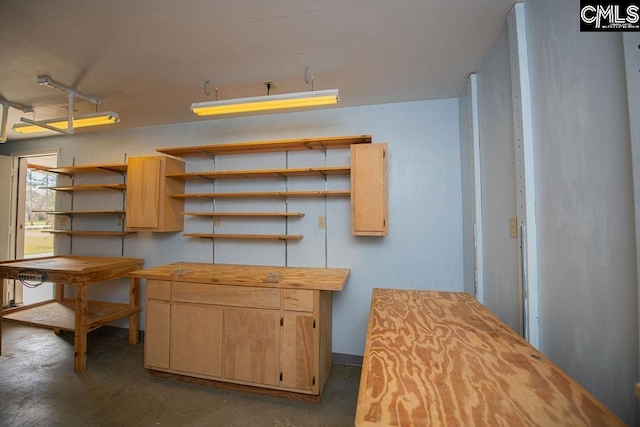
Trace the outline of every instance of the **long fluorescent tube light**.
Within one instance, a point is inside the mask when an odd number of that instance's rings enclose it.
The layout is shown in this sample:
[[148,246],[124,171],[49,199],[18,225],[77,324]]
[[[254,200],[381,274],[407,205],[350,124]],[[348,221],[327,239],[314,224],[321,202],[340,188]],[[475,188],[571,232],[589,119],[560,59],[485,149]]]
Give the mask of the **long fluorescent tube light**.
[[334,104],[339,102],[338,89],[329,90],[283,94],[215,101],[193,103],[191,106],[191,111],[200,116],[230,114],[270,110],[307,107]]
[[[73,118],[73,129],[77,128],[118,123],[119,121],[119,117],[117,113],[111,112],[104,112],[77,116]],[[23,134],[28,134],[48,131],[48,129],[33,124],[21,123],[17,123],[12,128],[13,131]],[[66,130],[68,125],[68,118],[61,118],[46,120],[39,122],[61,130]]]

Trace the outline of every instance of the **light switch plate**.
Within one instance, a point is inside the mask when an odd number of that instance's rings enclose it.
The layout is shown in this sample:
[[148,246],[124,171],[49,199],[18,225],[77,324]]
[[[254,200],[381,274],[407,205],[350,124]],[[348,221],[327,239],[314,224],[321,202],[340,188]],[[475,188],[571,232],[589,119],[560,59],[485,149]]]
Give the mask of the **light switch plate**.
[[509,218],[510,232],[510,236],[513,238],[518,238],[517,216],[513,216]]

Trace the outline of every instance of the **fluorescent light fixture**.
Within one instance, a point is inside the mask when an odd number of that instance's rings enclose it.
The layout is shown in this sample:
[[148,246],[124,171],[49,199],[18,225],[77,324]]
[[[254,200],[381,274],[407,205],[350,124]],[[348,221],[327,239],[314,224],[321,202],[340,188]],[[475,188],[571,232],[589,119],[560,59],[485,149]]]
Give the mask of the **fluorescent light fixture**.
[[324,105],[335,104],[339,102],[338,89],[328,90],[272,95],[235,99],[194,103],[191,106],[191,111],[200,116],[232,114],[239,113],[281,109],[308,107]]
[[[119,117],[117,113],[111,112],[104,112],[102,113],[97,113],[77,116],[73,118],[73,129],[77,128],[118,123],[119,121]],[[33,124],[23,123],[13,125],[12,130],[22,134],[28,134],[48,131],[49,129]],[[67,129],[68,125],[68,118],[61,118],[46,120],[38,122],[63,131]]]

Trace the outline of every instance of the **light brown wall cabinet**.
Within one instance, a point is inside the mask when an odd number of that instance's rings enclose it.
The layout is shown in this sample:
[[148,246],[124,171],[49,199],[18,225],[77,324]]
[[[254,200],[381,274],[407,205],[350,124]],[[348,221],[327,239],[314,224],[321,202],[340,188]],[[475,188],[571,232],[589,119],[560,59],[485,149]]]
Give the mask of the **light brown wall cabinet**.
[[369,236],[388,236],[388,148],[386,143],[378,143],[374,144],[351,145],[351,231],[352,235]]
[[184,227],[183,215],[184,207],[184,200],[170,197],[174,194],[184,193],[184,181],[165,176],[169,174],[184,173],[185,167],[184,162],[180,160],[163,156],[150,156],[148,157],[133,157],[128,160],[128,175],[126,205],[126,226],[128,230],[144,230],[158,232],[171,232],[182,231]]
[[[185,265],[189,282],[178,280],[157,280],[163,276],[156,273],[166,265],[135,273],[137,277],[147,277],[145,365],[148,369],[225,382],[320,396],[331,366],[331,312],[332,290],[342,290],[350,270],[340,269],[315,269],[180,263]],[[237,275],[240,285],[220,274],[220,270]],[[303,289],[312,282],[316,286],[330,290]],[[289,289],[288,276],[299,289]],[[199,283],[198,273],[208,278]],[[276,274],[265,273],[276,270]],[[252,272],[247,276],[246,269]]]

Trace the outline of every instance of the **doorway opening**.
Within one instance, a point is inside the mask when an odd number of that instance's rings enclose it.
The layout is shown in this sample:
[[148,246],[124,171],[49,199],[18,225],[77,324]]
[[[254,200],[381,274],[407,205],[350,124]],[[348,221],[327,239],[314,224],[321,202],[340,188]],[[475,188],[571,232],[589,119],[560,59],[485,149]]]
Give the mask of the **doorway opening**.
[[[14,161],[14,166],[17,171],[17,181],[15,209],[15,218],[14,259],[32,258],[50,256],[55,254],[55,237],[51,232],[54,228],[55,218],[55,192],[48,188],[56,185],[56,175],[46,170],[57,167],[58,154],[54,153],[40,153],[16,157]],[[9,295],[12,305],[31,304],[48,300],[54,298],[54,291],[52,283],[46,283],[34,288],[25,287],[18,281],[14,281],[13,288]]]

